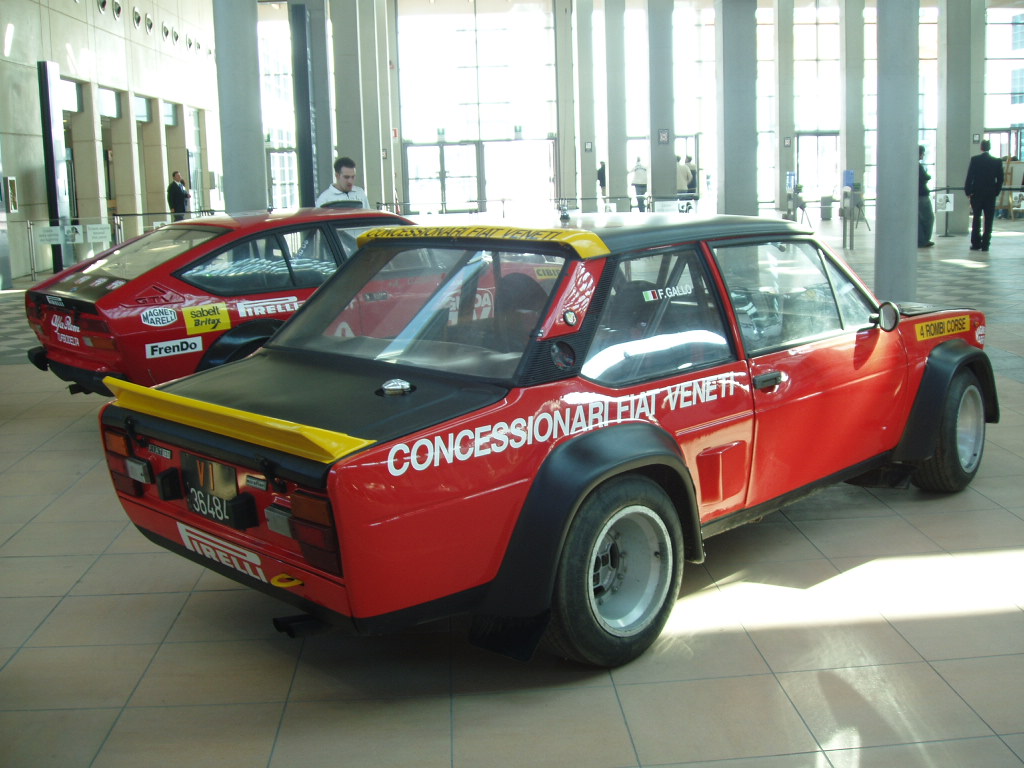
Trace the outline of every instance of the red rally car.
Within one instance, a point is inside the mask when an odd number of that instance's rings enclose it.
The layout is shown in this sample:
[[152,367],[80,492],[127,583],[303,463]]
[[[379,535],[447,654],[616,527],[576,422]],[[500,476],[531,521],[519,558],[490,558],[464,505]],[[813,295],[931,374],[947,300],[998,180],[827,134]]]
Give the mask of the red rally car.
[[802,227],[786,221],[727,216],[699,219],[653,214],[581,218],[564,225],[535,229],[485,225],[381,228],[363,235],[359,252],[258,352],[241,361],[150,389],[108,378],[117,398],[101,412],[103,440],[114,486],[131,520],[155,543],[303,609],[278,623],[292,635],[321,622],[371,634],[457,614],[472,615],[471,641],[525,659],[540,645],[585,664],[616,666],[637,657],[658,637],[677,597],[684,561],[702,562],[705,538],[761,516],[827,484],[839,482],[957,492],[970,484],[982,460],[986,423],[998,421],[997,392],[985,345],[985,317],[978,310],[879,303],[845,264]]
[[368,229],[390,224],[408,224],[409,220],[381,211],[334,209],[279,210],[275,211],[196,218],[154,230],[54,275],[26,292],[27,318],[41,345],[28,351],[30,362],[70,383],[71,392],[111,394],[102,381],[107,375],[150,386],[247,355],[263,343],[355,249],[358,236]]

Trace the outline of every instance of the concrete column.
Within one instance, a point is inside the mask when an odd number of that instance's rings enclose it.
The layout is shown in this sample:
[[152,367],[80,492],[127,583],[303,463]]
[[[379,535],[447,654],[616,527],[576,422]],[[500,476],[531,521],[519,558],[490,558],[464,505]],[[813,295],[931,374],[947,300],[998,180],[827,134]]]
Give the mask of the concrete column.
[[878,186],[875,237],[875,290],[880,298],[898,301],[913,301],[916,297],[918,189],[918,48],[919,0],[902,0],[898,3],[880,3],[878,9]]
[[383,13],[382,3],[377,0],[358,0],[358,15],[360,74],[359,78],[363,144],[362,156],[356,159],[371,207],[376,207],[384,198],[384,183],[380,160],[383,147],[380,113],[382,104],[380,77],[380,63],[381,47],[378,35],[378,12]]
[[579,172],[580,206],[583,212],[592,212],[598,210],[596,174],[599,161],[596,154],[593,46],[593,0],[576,0],[576,46],[578,53],[577,67],[579,88],[579,120],[577,150]]
[[553,9],[555,56],[557,142],[556,196],[571,208],[577,207],[578,190],[577,179],[577,147],[574,51],[573,46],[572,0],[554,0]]
[[[397,74],[393,79],[392,74],[395,69],[393,59],[397,51],[397,38],[393,25],[394,20],[390,11],[393,4],[387,0],[375,0],[374,13],[376,47],[375,52],[375,64],[377,91],[377,109],[374,115],[375,136],[374,147],[375,155],[366,157],[366,162],[376,166],[380,181],[378,196],[374,199],[382,205],[395,201],[395,180],[391,154],[389,150],[392,144],[392,128],[394,124],[390,111],[392,102],[391,87],[393,81],[397,89]],[[391,40],[395,40],[395,48],[391,47]],[[376,205],[373,197],[370,203]]]
[[298,204],[303,207],[312,207],[319,191],[317,182],[318,176],[317,156],[316,109],[313,97],[314,87],[313,38],[323,34],[323,30],[314,30],[306,3],[289,3],[288,14],[291,48],[291,75],[298,185]]
[[84,224],[105,222],[107,218],[106,184],[104,170],[101,122],[98,103],[98,85],[94,82],[81,83],[83,111],[71,114],[70,121],[74,158],[76,199],[79,216]]
[[269,204],[265,144],[262,123],[257,25],[257,4],[232,0],[212,0],[216,51],[221,134],[224,168],[223,185],[225,205],[228,211],[240,211],[264,208]]
[[[328,184],[333,180],[333,146],[334,122],[331,105],[331,72],[329,60],[330,53],[328,35],[328,10],[326,0],[300,0],[306,7],[309,23],[309,51],[311,71],[311,81],[310,97],[312,108],[314,139],[313,154],[316,173],[314,198]],[[321,186],[319,180],[329,174],[327,182]]]
[[158,117],[160,125],[163,129],[163,139],[165,156],[162,183],[156,183],[159,179],[154,180],[154,186],[158,187],[161,196],[162,210],[169,210],[166,201],[166,188],[171,180],[171,174],[175,169],[180,171],[192,196],[189,202],[190,211],[196,211],[203,207],[201,196],[202,183],[197,184],[196,172],[202,170],[190,166],[187,136],[191,128],[189,124],[189,112],[181,105],[174,105],[177,115],[175,125],[163,126],[163,114],[165,102],[160,104],[161,112]]
[[647,17],[648,22],[650,127],[651,155],[649,174],[650,185],[649,190],[656,210],[660,201],[672,203],[677,199],[674,120],[675,108],[673,78],[673,28],[672,24],[673,0],[648,0]]
[[605,16],[608,122],[607,130],[609,145],[607,151],[608,161],[606,167],[608,193],[617,211],[630,211],[629,169],[630,161],[626,152],[626,141],[627,137],[625,107],[626,102],[624,29],[625,23],[625,0],[605,0]]
[[[356,160],[362,171],[362,159],[364,155],[361,90],[361,60],[359,54],[360,44],[358,3],[348,0],[331,0],[329,5],[332,22],[332,49],[335,77],[335,116],[336,134],[335,157],[348,156]],[[333,168],[327,177],[321,179],[321,190],[333,181]]]
[[864,76],[864,0],[841,0],[840,13],[840,33],[841,107],[842,111],[840,127],[840,171],[850,170],[854,171],[854,181],[863,187],[865,167]]
[[[115,190],[115,208],[117,213],[123,217],[123,234],[125,239],[141,234],[143,230],[142,216],[135,215],[143,212],[141,181],[141,170],[137,139],[137,131],[134,98],[130,92],[123,91],[118,94],[120,102],[120,117],[110,119],[113,185]],[[165,201],[161,210],[167,209]]]
[[207,197],[203,201],[205,206],[214,210],[223,210],[225,206],[222,187],[223,181],[223,174],[211,169],[223,168],[223,162],[219,142],[210,140],[212,136],[219,135],[219,115],[214,111],[203,109],[198,111],[199,131],[199,140],[204,162],[204,170],[207,174],[207,182],[205,189]]
[[962,0],[940,0],[938,29],[939,37],[939,108],[937,132],[935,189],[952,188],[954,211],[950,213],[936,212],[936,233],[965,234],[969,231],[970,213],[969,199],[962,193],[970,156],[980,152],[979,142],[973,142],[974,135],[983,136],[984,92],[983,82],[985,33],[985,5],[983,1],[966,3]]
[[775,195],[776,209],[785,209],[787,200],[787,173],[796,171],[796,147],[794,105],[794,43],[793,38],[794,0],[775,0],[775,58],[776,122],[777,130],[775,147],[776,173]]
[[756,28],[755,13],[758,0],[715,0],[716,63],[718,108],[718,154],[717,183],[718,212],[726,214],[756,215],[758,211],[757,196],[756,63]]
[[384,133],[384,146],[388,148],[388,155],[383,162],[387,199],[392,205],[392,210],[404,210],[407,203],[407,194],[404,187],[404,160],[401,139],[398,62],[397,19],[396,3],[386,3],[384,14],[386,25],[387,57],[387,116],[383,123]]
[[138,123],[140,139],[140,152],[142,168],[144,213],[154,215],[146,217],[146,228],[158,221],[170,221],[171,217],[166,198],[166,190],[174,170],[179,170],[187,180],[188,174],[187,164],[170,168],[163,119],[164,102],[158,98],[149,99],[150,107],[150,121]]

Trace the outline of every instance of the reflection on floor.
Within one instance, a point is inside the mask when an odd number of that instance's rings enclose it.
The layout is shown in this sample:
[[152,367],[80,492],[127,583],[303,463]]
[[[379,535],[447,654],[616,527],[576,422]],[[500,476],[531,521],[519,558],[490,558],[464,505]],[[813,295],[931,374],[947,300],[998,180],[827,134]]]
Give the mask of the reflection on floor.
[[[0,360],[0,510],[0,766],[414,766],[418,768],[695,766],[758,768],[1020,766],[1024,747],[1024,429],[1024,226],[1001,222],[990,253],[969,252],[966,237],[936,237],[936,247],[917,252],[919,300],[976,306],[989,312],[989,343],[1000,386],[1002,422],[989,428],[984,465],[973,487],[952,497],[838,486],[755,524],[709,540],[707,565],[688,567],[684,591],[662,640],[641,660],[612,672],[582,669],[545,656],[525,665],[468,647],[460,622],[397,636],[356,639],[327,634],[294,641],[275,633],[270,621],[290,609],[150,545],[125,520],[100,460],[95,422],[100,398],[68,394],[53,376],[33,369],[18,352]],[[5,295],[1,335],[10,347],[20,346],[19,294]],[[873,236],[862,228],[849,259],[871,281]],[[839,239],[839,222],[822,223],[830,241]]]

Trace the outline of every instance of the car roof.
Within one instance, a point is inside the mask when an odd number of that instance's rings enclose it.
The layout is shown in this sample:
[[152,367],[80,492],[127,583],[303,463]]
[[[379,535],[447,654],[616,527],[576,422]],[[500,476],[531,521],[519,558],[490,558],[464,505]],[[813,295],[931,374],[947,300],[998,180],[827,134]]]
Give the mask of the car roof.
[[361,245],[372,239],[398,237],[404,238],[487,239],[558,242],[571,246],[583,259],[613,253],[693,241],[735,238],[809,236],[813,231],[791,221],[762,217],[730,215],[696,216],[670,213],[612,213],[571,215],[566,219],[555,217],[540,221],[516,222],[516,227],[503,220],[491,222],[484,218],[437,217],[431,226],[414,226],[368,232],[360,238]]
[[410,222],[406,218],[382,210],[340,208],[281,208],[229,213],[220,213],[209,216],[198,216],[168,225],[174,227],[189,226],[208,226],[225,227],[233,229],[292,223],[316,222],[327,219],[331,220],[344,219],[386,219],[401,222]]

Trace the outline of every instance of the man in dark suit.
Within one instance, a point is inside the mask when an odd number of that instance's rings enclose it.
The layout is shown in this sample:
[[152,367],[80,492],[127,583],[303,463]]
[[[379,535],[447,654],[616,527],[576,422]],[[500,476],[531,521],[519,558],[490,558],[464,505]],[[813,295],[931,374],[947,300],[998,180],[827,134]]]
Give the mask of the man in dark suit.
[[178,221],[185,218],[188,211],[188,202],[190,198],[190,194],[185,186],[181,175],[179,171],[174,171],[172,175],[172,181],[168,187],[167,192],[167,198],[168,204],[173,214],[172,221]]
[[[989,140],[983,140],[980,145],[981,153],[971,158],[965,183],[964,190],[970,199],[973,216],[971,235],[971,250],[988,251],[993,227],[996,198],[1000,192],[1003,182],[1003,169],[1002,162],[988,154],[991,146]],[[984,216],[984,230],[979,232],[982,216]]]

